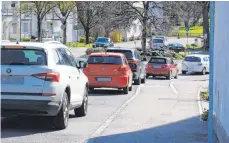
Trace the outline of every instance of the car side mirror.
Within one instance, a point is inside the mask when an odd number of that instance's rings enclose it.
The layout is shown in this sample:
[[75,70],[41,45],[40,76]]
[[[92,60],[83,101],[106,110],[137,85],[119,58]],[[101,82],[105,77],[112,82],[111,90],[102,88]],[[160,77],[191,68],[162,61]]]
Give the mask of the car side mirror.
[[79,61],[79,66],[78,64],[79,67],[78,68],[82,69],[86,67],[87,67],[87,63],[83,61]]

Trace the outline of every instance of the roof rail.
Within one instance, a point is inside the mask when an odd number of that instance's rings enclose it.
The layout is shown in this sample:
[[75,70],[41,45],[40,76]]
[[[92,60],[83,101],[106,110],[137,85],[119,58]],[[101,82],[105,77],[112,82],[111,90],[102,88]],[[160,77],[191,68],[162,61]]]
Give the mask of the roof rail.
[[57,41],[48,41],[43,43],[50,44],[63,44],[61,42]]

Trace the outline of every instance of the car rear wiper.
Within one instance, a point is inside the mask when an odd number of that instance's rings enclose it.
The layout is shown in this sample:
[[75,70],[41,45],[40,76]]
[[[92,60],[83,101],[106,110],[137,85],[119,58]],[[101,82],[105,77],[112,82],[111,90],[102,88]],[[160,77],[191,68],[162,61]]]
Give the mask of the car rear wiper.
[[13,62],[9,63],[9,65],[25,65],[25,63],[21,62]]

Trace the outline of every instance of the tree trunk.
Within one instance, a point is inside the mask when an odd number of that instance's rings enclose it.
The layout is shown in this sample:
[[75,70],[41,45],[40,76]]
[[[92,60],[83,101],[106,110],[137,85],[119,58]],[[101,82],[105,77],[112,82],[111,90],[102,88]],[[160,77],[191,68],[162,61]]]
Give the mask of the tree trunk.
[[209,15],[208,14],[209,10],[209,6],[207,5],[202,9],[203,19],[203,34],[207,34],[207,38],[204,45],[204,48],[207,49],[209,48]]
[[149,6],[149,2],[144,2],[146,1],[143,2],[144,8],[144,14],[143,19],[142,23],[143,21],[142,25],[143,23],[142,28],[142,38],[141,42],[142,46],[142,50],[145,56],[146,54],[146,45],[147,31],[146,32],[147,25],[148,11]]
[[86,44],[89,44],[89,38],[90,34],[89,31],[90,29],[89,28],[85,28],[86,40]]
[[67,44],[66,43],[67,34],[66,36],[67,32],[66,22],[64,22],[63,25],[64,25],[63,34],[63,44]]
[[41,26],[41,20],[38,16],[37,19],[37,27],[38,31],[38,35],[37,39],[38,37],[38,42],[41,42],[42,40],[42,38],[41,33],[42,35],[41,31],[42,27],[41,28],[42,24]]

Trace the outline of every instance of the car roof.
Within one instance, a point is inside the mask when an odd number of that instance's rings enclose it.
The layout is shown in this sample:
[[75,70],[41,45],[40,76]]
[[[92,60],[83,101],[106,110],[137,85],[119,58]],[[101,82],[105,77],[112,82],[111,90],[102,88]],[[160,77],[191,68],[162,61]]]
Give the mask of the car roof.
[[135,51],[136,49],[125,47],[110,47],[106,49],[109,50],[122,50],[131,51]]
[[100,52],[96,53],[91,53],[90,56],[121,56],[124,54],[120,53],[114,53],[110,52],[112,53],[106,52]]
[[209,57],[209,55],[196,54],[192,54],[190,55],[185,56],[187,57]]
[[43,42],[45,43],[39,42],[18,42],[18,45],[16,42],[12,42],[2,43],[1,46],[21,46],[28,47],[32,47],[36,49],[46,49],[57,48],[57,45],[61,45],[61,47],[66,48],[68,47],[64,45],[64,44],[56,42],[57,43],[53,42],[53,43],[49,41],[50,42]]

